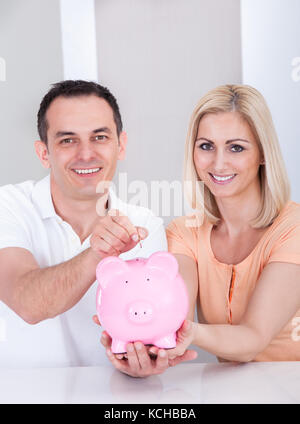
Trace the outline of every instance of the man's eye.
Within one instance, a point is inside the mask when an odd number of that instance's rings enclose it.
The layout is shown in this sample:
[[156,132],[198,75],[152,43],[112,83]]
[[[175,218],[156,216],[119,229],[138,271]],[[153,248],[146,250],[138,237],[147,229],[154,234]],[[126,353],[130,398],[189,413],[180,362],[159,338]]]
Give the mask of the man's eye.
[[96,137],[95,135],[95,140],[98,141],[105,141],[109,138],[105,135],[97,135]]
[[209,143],[202,143],[200,146],[199,144],[199,148],[203,150],[210,150],[212,149],[212,145]]
[[59,142],[62,144],[71,144],[73,141],[73,139],[69,138],[65,139],[64,139]]
[[234,152],[241,152],[245,149],[241,146],[239,145],[232,145],[231,147],[231,151]]

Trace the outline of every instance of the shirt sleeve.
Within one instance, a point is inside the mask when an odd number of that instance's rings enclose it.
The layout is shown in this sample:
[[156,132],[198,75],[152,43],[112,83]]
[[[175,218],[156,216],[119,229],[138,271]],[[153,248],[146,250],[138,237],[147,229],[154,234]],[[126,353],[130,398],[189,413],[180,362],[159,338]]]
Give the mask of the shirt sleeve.
[[1,202],[0,207],[0,249],[10,247],[17,247],[24,248],[32,252],[32,245],[28,229],[27,230],[25,224],[22,220],[22,217],[17,215],[16,213]]
[[296,225],[288,231],[281,235],[280,239],[277,242],[272,249],[270,255],[268,262],[285,262],[297,264],[300,264],[300,224]]
[[194,245],[193,235],[190,229],[184,226],[184,222],[177,222],[177,220],[173,220],[168,226],[166,230],[168,245],[168,249],[170,253],[177,254],[182,254],[190,257],[197,262],[196,256],[193,250],[193,243]]

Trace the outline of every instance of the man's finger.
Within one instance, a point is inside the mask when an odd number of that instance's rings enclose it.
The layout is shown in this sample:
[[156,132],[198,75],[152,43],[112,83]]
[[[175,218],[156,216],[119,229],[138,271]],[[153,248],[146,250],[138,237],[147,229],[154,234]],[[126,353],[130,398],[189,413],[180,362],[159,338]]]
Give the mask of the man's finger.
[[102,345],[106,347],[110,347],[111,345],[111,337],[104,331],[103,330],[100,341]]
[[93,317],[92,318],[95,323],[101,326],[101,324],[97,315],[93,315]]
[[122,227],[126,230],[133,241],[138,241],[139,236],[136,228],[131,222],[127,216],[123,214],[118,210],[113,209],[108,212],[108,213],[113,221]]
[[137,357],[142,371],[146,373],[150,371],[151,365],[151,361],[146,348],[143,343],[139,342],[135,342],[134,345],[136,352]]
[[148,235],[148,230],[146,228],[142,227],[136,227],[140,240],[144,240]]
[[165,370],[168,366],[168,357],[166,351],[162,349],[159,349],[158,352],[156,362],[156,367],[157,371],[161,372]]
[[130,368],[134,373],[138,374],[140,370],[140,365],[135,349],[133,344],[131,343],[130,343],[126,346],[128,358],[128,364]]

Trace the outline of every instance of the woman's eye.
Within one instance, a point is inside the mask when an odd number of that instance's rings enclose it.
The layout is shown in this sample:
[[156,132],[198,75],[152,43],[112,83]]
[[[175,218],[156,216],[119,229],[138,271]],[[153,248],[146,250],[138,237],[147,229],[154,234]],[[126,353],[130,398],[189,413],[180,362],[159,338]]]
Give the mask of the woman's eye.
[[208,143],[201,143],[203,144],[199,145],[199,148],[203,150],[210,150],[212,149],[212,145]]
[[239,145],[232,145],[231,147],[231,151],[236,152],[241,152],[245,149],[241,146]]

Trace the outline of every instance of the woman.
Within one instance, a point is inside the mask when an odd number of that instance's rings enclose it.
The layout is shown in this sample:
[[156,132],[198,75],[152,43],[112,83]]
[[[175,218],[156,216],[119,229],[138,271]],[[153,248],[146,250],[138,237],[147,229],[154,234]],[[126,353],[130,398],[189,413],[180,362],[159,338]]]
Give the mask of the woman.
[[[220,360],[239,361],[277,361],[300,360],[300,341],[295,332],[300,320],[300,289],[300,205],[289,200],[289,185],[271,115],[261,94],[252,87],[243,85],[225,85],[212,90],[201,99],[192,115],[185,148],[185,181],[191,181],[192,190],[188,194],[197,213],[193,220],[191,216],[175,219],[167,229],[169,249],[177,258],[180,272],[187,284],[190,298],[190,309],[189,318],[178,333],[177,348],[168,351],[168,358],[173,359],[183,354],[191,343],[217,356]],[[198,324],[191,321],[196,302],[198,306]]]

